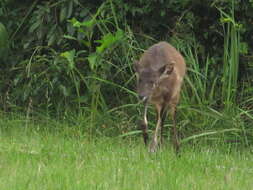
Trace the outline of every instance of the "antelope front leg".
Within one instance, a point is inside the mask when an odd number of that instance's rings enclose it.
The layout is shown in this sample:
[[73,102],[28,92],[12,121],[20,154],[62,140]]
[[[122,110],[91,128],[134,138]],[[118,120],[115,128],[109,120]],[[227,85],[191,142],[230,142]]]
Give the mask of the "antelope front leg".
[[156,106],[157,112],[157,123],[155,131],[153,137],[152,141],[149,148],[149,152],[156,152],[158,147],[159,139],[158,139],[160,134],[161,128],[161,106]]
[[142,122],[141,121],[141,126],[143,134],[143,139],[146,146],[148,142],[147,124],[148,126],[147,117],[147,104],[145,104],[144,113],[144,118]]

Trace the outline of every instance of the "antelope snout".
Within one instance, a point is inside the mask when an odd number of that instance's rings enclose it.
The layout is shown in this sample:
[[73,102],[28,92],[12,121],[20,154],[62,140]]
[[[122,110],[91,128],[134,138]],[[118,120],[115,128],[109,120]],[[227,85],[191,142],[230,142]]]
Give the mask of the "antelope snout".
[[144,102],[146,102],[148,98],[146,97],[148,96],[139,95],[139,99]]

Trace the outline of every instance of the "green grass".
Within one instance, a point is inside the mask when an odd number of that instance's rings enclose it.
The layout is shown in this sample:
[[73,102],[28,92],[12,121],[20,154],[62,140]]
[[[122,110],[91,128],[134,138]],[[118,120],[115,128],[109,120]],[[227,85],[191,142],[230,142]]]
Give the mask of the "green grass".
[[62,189],[73,190],[93,189],[128,190],[149,190],[159,189],[166,190],[170,189],[177,190],[187,189],[200,190],[227,190],[236,190],[240,189],[245,190],[250,190],[253,186],[253,171],[252,167],[253,159],[252,151],[248,150],[236,150],[234,147],[202,145],[196,146],[185,144],[182,150],[181,157],[177,157],[173,152],[171,146],[168,144],[155,154],[149,154],[140,139],[107,138],[103,137],[94,139],[89,138],[81,133],[79,129],[74,129],[70,127],[59,124],[58,131],[56,126],[54,130],[49,130],[50,123],[42,130],[35,124],[29,124],[25,130],[25,121],[19,120],[0,120],[0,189],[9,190],[38,190],[43,189],[50,190]]

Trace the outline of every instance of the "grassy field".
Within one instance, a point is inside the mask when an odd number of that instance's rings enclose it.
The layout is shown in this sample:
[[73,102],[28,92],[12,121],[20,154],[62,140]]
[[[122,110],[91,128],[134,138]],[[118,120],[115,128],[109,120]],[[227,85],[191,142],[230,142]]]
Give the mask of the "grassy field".
[[155,154],[149,154],[143,144],[137,140],[114,138],[98,138],[92,140],[86,136],[81,134],[79,130],[65,127],[66,130],[37,130],[35,125],[29,125],[25,129],[25,122],[15,121],[0,121],[0,190],[38,190],[42,189],[49,190],[76,190],[91,189],[130,190],[134,189],[139,190],[152,190],[156,189],[166,190],[170,189],[175,190],[204,190],[234,190],[249,190],[253,189],[253,153],[248,150],[237,150],[233,147],[228,148],[224,147],[202,145],[195,147],[186,144],[182,149],[181,157],[175,156],[169,144],[168,144]]

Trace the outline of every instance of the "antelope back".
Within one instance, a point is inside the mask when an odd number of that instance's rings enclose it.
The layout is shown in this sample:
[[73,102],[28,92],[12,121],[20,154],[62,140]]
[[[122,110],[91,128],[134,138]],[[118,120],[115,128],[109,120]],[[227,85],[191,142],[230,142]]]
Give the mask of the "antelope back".
[[181,54],[172,46],[166,42],[160,42],[147,49],[141,57],[139,61],[134,63],[134,67],[137,74],[137,91],[141,99],[153,99],[159,96],[163,93],[170,92],[171,96],[172,96],[180,91],[181,84],[186,71],[186,68],[184,60]]

